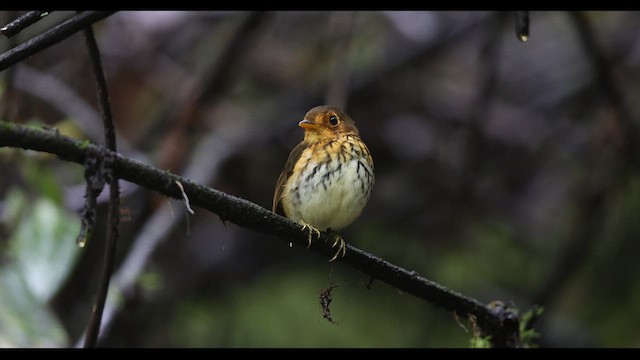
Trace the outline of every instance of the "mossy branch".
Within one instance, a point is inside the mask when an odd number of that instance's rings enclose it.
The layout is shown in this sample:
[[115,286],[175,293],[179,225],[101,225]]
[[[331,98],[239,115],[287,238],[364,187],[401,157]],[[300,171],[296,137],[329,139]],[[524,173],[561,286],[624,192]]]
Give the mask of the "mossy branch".
[[[239,198],[197,183],[167,171],[161,170],[110,151],[106,148],[61,135],[54,129],[40,129],[0,121],[0,147],[16,147],[55,154],[62,159],[83,165],[87,157],[109,156],[113,160],[112,167],[115,176],[176,199],[183,199],[183,194],[176,181],[181,183],[192,204],[208,210],[218,215],[221,219],[258,232],[274,235],[284,241],[306,247],[308,243],[307,231],[303,230],[302,226],[265,208],[247,200]],[[426,300],[438,308],[443,308],[461,317],[473,318],[496,347],[515,347],[519,345],[519,319],[517,313],[508,307],[486,305],[474,299],[450,290],[411,271],[404,269],[374,255],[347,244],[346,255],[337,260],[372,277],[380,280],[402,291]],[[333,239],[323,232],[319,239],[313,241],[309,249],[330,258],[336,252],[331,247]]]

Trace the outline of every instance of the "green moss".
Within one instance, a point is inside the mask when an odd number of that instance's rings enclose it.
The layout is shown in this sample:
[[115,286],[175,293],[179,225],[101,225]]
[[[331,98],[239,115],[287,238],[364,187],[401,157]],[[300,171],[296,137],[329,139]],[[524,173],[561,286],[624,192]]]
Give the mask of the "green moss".
[[86,150],[91,143],[90,142],[88,139],[86,139],[80,143],[79,148],[84,151],[85,150]]

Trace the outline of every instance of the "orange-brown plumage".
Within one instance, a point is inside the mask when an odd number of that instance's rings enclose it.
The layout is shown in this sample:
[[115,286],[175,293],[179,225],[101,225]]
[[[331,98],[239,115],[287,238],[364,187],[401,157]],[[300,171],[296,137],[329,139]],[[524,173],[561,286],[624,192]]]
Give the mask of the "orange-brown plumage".
[[[368,201],[374,182],[374,166],[369,150],[360,137],[354,121],[345,113],[336,107],[324,105],[315,107],[308,112],[299,124],[305,131],[304,139],[292,151],[277,182],[273,200],[272,210],[302,224],[314,231],[339,230],[347,226],[357,218]],[[344,243],[341,249],[344,255]]]

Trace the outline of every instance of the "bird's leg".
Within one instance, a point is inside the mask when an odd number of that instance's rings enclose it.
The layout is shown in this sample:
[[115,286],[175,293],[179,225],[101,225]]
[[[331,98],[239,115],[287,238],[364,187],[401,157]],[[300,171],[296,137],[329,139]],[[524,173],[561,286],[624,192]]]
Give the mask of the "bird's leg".
[[308,244],[307,248],[309,248],[311,246],[312,238],[312,234],[315,233],[316,233],[318,239],[320,236],[320,231],[316,228],[310,225],[303,221],[300,221],[300,222],[303,226],[303,231],[306,230],[308,230]]
[[338,250],[335,254],[329,261],[330,262],[334,261],[342,251],[342,257],[344,257],[346,253],[346,244],[343,238],[336,232],[329,228],[327,232],[335,236],[335,240],[331,248],[334,248],[337,244],[338,246]]

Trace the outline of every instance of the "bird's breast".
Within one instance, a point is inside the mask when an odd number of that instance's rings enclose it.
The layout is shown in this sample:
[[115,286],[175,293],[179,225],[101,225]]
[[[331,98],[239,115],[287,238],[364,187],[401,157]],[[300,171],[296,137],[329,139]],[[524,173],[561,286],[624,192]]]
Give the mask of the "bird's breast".
[[374,182],[374,170],[370,154],[366,146],[356,137],[350,136],[340,141],[336,140],[312,145],[304,150],[294,167],[293,173],[285,187],[283,204],[288,216],[296,221],[303,221],[321,230],[333,229],[339,230],[345,227],[355,220],[360,214],[367,202]]

